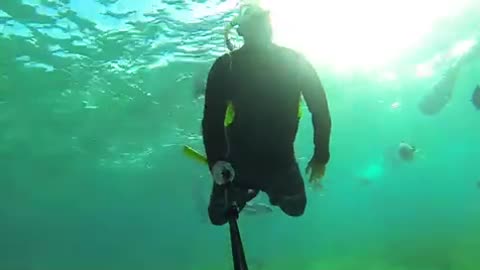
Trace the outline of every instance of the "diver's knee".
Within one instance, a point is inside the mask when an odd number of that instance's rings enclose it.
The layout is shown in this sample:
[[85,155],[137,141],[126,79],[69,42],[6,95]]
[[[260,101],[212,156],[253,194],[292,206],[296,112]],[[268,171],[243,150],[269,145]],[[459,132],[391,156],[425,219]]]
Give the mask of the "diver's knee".
[[226,224],[227,222],[223,207],[221,210],[211,206],[208,209],[208,213],[210,221],[212,225],[220,226]]
[[283,200],[281,204],[279,205],[283,212],[288,215],[294,217],[299,217],[303,215],[305,211],[306,207],[306,199],[303,195],[301,198],[289,199]]
[[211,224],[217,226],[221,226],[227,223],[227,220],[222,217],[211,217],[210,215],[210,220]]
[[305,207],[282,207],[283,212],[288,215],[292,217],[299,217],[303,215],[305,211]]

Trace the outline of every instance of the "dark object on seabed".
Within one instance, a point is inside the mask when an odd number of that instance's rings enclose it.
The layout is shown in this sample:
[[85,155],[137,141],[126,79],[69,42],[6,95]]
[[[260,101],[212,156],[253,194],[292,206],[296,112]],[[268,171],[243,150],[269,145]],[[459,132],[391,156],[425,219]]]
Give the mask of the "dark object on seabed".
[[477,86],[473,92],[471,100],[474,106],[477,110],[480,110],[480,85],[477,85]]

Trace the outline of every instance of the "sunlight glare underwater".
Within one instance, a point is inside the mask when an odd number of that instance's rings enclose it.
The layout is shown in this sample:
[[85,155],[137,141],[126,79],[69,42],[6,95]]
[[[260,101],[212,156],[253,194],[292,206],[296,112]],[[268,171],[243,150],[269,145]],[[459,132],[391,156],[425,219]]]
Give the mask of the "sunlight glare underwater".
[[460,16],[471,0],[409,0],[401,1],[367,0],[363,1],[351,0],[325,1],[297,0],[294,7],[286,1],[263,0],[261,4],[270,10],[275,34],[275,41],[279,44],[297,49],[314,61],[321,61],[342,70],[349,69],[371,69],[386,65],[398,58],[409,49],[413,49],[421,43],[426,34],[430,33],[434,24],[442,18]]

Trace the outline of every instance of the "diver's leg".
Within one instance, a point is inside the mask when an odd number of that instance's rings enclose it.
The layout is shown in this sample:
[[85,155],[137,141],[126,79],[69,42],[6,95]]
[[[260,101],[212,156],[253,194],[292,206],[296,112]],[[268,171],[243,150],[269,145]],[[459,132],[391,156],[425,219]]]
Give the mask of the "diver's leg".
[[[226,217],[225,187],[218,185],[214,183],[211,194],[209,203],[208,212],[210,220],[213,225],[223,225],[228,221]],[[231,198],[236,201],[240,211],[245,207],[246,203],[256,197],[258,193],[258,191],[250,189],[240,188],[236,186],[232,186],[231,190],[229,191],[229,195],[233,197]]]
[[295,163],[286,170],[282,170],[274,173],[272,181],[269,186],[270,187],[266,190],[270,198],[271,205],[277,205],[281,208],[283,212],[290,216],[294,216],[294,217],[303,215],[305,210],[307,201],[306,197],[305,186],[297,163]]

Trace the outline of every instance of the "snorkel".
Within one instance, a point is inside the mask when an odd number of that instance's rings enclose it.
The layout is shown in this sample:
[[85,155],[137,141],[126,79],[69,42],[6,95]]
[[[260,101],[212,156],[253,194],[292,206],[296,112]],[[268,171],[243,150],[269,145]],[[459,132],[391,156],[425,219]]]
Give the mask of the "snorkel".
[[266,12],[261,6],[258,0],[245,0],[240,2],[239,6],[239,14],[231,21],[225,26],[224,31],[224,38],[226,46],[230,52],[236,49],[236,47],[233,43],[230,37],[232,31],[235,27],[239,26],[244,22],[249,20],[253,14],[257,14],[259,13]]
[[224,30],[224,36],[225,44],[229,51],[231,51],[235,50],[235,46],[232,42],[230,38],[231,31],[238,25],[238,16],[237,15],[232,21],[227,24]]

